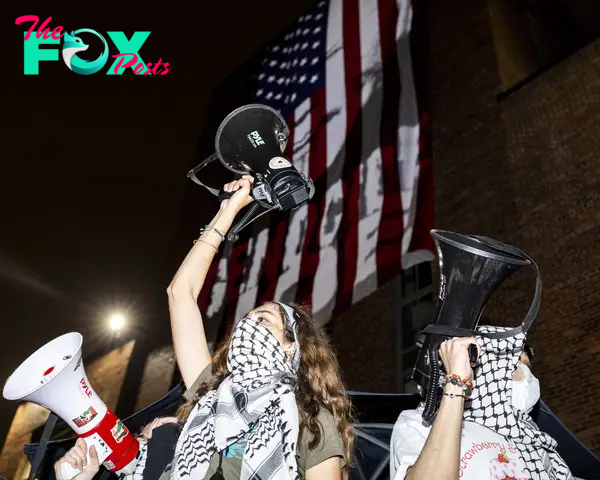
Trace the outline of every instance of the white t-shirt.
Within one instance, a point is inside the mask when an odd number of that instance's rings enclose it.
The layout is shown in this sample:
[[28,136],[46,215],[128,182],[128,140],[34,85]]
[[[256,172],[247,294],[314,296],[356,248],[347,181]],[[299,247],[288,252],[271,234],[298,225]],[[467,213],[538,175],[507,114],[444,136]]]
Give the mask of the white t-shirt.
[[[503,480],[507,478],[519,480],[528,480],[524,464],[514,444],[492,430],[473,422],[463,422],[459,467],[459,478],[466,480]],[[394,480],[400,480],[404,479],[409,468],[415,464],[424,446],[431,428],[422,424],[422,409],[402,411],[394,427],[391,441],[390,478]],[[543,461],[547,469],[550,463],[547,455]]]

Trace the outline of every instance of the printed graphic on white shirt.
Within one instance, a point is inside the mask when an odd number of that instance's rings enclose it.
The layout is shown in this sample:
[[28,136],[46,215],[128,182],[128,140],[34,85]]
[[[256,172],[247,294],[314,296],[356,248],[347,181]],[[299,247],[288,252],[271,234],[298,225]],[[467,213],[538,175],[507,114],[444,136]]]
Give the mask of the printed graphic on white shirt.
[[[524,463],[516,447],[512,441],[481,425],[471,422],[464,422],[461,434],[459,469],[458,477],[462,480],[529,480]],[[423,424],[420,410],[408,410],[403,411],[395,425],[391,441],[391,453],[390,472],[394,480],[401,480],[405,478],[408,470],[416,463],[432,428]]]
[[[491,480],[528,480],[523,463],[514,445],[497,442],[473,442],[468,449],[461,448],[461,458],[459,464],[459,478],[488,478]],[[489,478],[485,475],[489,471]]]

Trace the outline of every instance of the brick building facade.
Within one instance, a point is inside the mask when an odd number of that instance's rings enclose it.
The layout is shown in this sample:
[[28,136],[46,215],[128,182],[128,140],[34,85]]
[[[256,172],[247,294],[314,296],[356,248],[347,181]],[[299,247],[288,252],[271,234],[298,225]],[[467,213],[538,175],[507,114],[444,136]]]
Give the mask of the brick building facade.
[[[530,340],[539,348],[535,371],[540,379],[543,397],[556,414],[577,437],[596,452],[600,452],[600,425],[595,420],[600,418],[600,378],[595,363],[600,347],[600,290],[598,286],[600,230],[600,167],[596,134],[600,121],[600,42],[594,41],[525,85],[499,100],[500,85],[494,41],[485,2],[470,0],[458,8],[446,2],[435,1],[430,26],[430,72],[433,127],[437,227],[490,236],[518,246],[530,254],[539,264],[544,285],[541,312],[531,331]],[[525,312],[532,295],[533,276],[522,270],[513,278],[493,302],[486,313],[497,324],[516,324]]]
[[[600,375],[594,363],[600,351],[600,288],[597,281],[600,237],[600,164],[595,158],[600,151],[595,135],[600,125],[600,41],[593,42],[524,85],[499,99],[502,88],[498,46],[485,0],[467,0],[459,6],[439,0],[431,0],[429,32],[429,74],[435,174],[436,228],[486,235],[520,247],[538,261],[544,285],[541,312],[529,335],[539,352],[534,369],[541,382],[543,398],[563,422],[585,444],[600,454],[600,425],[592,420],[600,418]],[[353,307],[331,325],[330,330],[349,389],[381,392],[403,389],[402,353],[397,350],[401,312],[401,279],[396,279]],[[136,379],[120,394],[130,399],[118,414],[125,415],[164,395],[172,383],[174,364],[171,348],[162,345],[126,377]],[[533,274],[525,269],[514,276],[491,301],[485,315],[495,324],[516,325],[527,309],[533,290]],[[0,459],[0,474],[12,478],[21,460],[15,445],[28,440],[27,429],[17,428],[25,416],[24,409],[16,416],[10,433]],[[203,219],[191,200],[183,214],[183,223],[170,258],[174,269]],[[126,358],[101,359],[114,374],[113,390],[125,374],[118,367]],[[100,377],[90,372],[90,379],[103,396],[105,392],[97,384]],[[44,419],[35,418],[36,428]]]

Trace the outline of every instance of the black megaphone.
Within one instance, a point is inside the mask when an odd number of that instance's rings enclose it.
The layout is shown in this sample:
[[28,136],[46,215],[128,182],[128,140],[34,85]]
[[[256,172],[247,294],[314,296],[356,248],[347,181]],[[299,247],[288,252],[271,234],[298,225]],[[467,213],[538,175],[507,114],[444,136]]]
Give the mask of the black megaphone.
[[[466,235],[440,230],[432,230],[431,234],[435,242],[439,261],[440,279],[438,302],[432,322],[420,334],[417,344],[420,348],[412,375],[418,386],[419,392],[425,398],[422,418],[429,423],[437,410],[442,393],[440,382],[442,366],[438,356],[438,349],[441,342],[453,337],[465,337],[478,335],[493,338],[507,338],[528,330],[538,313],[541,294],[541,282],[537,265],[528,255],[516,248],[486,237]],[[520,326],[500,333],[484,334],[475,332],[485,306],[492,293],[513,273],[523,266],[532,265],[537,273],[535,294],[529,311]],[[477,362],[477,348],[471,348],[470,353],[472,366]]]
[[198,172],[211,162],[217,159],[229,170],[239,175],[252,175],[255,180],[251,194],[255,201],[247,212],[232,228],[227,237],[229,241],[236,241],[239,231],[264,213],[274,209],[286,211],[292,210],[307,202],[314,194],[314,185],[311,179],[299,172],[283,154],[289,134],[289,129],[281,115],[271,107],[260,104],[250,104],[238,108],[229,114],[219,126],[215,139],[215,153],[205,159],[188,173],[188,177],[197,184],[202,186],[221,200],[231,197],[232,194],[206,185],[197,176]]

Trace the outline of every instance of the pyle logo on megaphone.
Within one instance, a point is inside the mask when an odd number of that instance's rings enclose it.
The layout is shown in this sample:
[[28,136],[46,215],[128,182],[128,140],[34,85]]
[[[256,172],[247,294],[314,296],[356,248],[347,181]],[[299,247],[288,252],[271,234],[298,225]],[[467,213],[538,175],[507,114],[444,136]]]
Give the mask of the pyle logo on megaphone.
[[255,148],[259,146],[260,145],[265,145],[264,141],[258,132],[259,131],[254,131],[247,135],[248,139],[253,146]]
[[85,379],[86,378],[81,378],[79,383],[80,389],[83,395],[89,398],[91,398],[93,392],[91,388],[87,383]]

